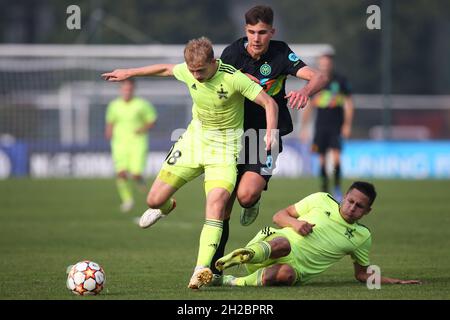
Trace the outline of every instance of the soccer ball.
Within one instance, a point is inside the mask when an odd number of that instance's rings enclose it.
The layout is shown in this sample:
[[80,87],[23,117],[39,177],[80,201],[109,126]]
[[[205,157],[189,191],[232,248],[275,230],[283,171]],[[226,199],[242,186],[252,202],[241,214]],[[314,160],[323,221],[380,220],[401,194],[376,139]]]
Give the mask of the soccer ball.
[[95,295],[101,292],[104,286],[105,282],[105,274],[103,268],[98,264],[92,261],[85,260],[77,263],[68,269],[67,288],[75,294],[84,296],[89,295]]

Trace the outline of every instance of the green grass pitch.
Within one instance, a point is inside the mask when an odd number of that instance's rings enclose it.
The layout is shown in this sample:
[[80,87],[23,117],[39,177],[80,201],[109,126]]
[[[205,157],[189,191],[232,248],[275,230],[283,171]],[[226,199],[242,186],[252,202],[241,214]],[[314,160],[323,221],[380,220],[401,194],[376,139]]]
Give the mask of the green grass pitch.
[[[195,292],[187,288],[197,255],[198,241],[204,217],[204,196],[201,177],[181,189],[177,195],[177,209],[168,217],[149,229],[141,230],[133,220],[145,210],[145,195],[137,194],[138,204],[130,214],[119,213],[117,193],[113,179],[95,180],[67,179],[41,180],[19,179],[0,181],[0,299],[163,299],[172,300],[267,299],[307,300],[314,299],[450,299],[450,192],[450,181],[414,181],[374,180],[379,195],[372,212],[361,221],[372,230],[373,238],[372,263],[380,266],[382,274],[388,276],[422,280],[423,284],[419,286],[382,285],[381,290],[371,290],[354,280],[351,259],[347,257],[318,277],[303,286],[266,288],[204,288]],[[317,190],[318,181],[314,179],[273,179],[268,190],[263,196],[260,218],[252,225],[244,228],[239,225],[239,207],[235,205],[231,222],[231,228],[227,251],[243,245],[263,226],[272,225],[271,217],[278,210]],[[65,288],[66,266],[87,258],[104,266],[107,280],[105,288],[99,296],[86,298],[75,296]],[[242,273],[239,269],[228,271]],[[350,185],[348,179],[343,186]]]

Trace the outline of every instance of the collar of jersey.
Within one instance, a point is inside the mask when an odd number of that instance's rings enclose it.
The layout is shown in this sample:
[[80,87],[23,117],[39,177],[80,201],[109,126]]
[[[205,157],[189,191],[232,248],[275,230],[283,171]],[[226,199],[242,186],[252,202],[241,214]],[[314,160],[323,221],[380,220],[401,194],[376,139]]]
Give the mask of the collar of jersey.
[[219,70],[221,66],[224,63],[220,60],[222,59],[216,59],[216,60],[218,64],[217,69],[213,76],[209,79],[207,81],[213,80],[219,73]]
[[356,222],[352,224],[348,223],[343,217],[340,212],[340,204],[335,203],[332,199],[331,201],[333,201],[333,205],[337,205],[338,207],[337,211],[337,215],[331,215],[330,218],[339,223],[341,223],[345,225],[346,226],[350,227],[354,227],[356,223]]

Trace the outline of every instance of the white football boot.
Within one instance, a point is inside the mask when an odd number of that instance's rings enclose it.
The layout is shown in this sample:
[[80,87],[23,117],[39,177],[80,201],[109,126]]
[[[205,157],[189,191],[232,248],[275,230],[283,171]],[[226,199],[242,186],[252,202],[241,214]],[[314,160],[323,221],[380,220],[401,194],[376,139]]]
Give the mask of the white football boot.
[[200,268],[196,268],[191,278],[189,283],[188,288],[194,289],[198,289],[203,286],[206,285],[212,281],[213,275],[212,271],[207,267],[198,267]]
[[159,220],[167,216],[163,214],[162,213],[160,209],[154,209],[148,208],[141,217],[139,221],[139,226],[144,229],[149,227],[153,225]]

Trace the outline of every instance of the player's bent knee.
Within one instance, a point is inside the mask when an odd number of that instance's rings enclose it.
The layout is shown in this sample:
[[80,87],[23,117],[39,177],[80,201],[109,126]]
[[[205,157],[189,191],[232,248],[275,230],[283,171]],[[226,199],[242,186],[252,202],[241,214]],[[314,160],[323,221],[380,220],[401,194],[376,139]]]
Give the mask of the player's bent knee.
[[296,280],[296,273],[294,269],[289,265],[285,264],[281,265],[281,266],[277,275],[277,281],[280,285],[284,285],[289,286],[294,284]]
[[296,280],[296,273],[294,269],[290,265],[284,264],[277,264],[265,269],[263,278],[263,282],[265,286],[289,286],[294,284]]
[[271,248],[271,258],[275,259],[289,255],[291,251],[291,247],[289,242],[287,238],[282,237],[278,237],[269,241]]
[[237,194],[237,197],[238,201],[242,207],[250,207],[256,203],[254,202],[257,202],[261,195],[258,191],[249,189],[245,189],[243,190],[239,190]]

